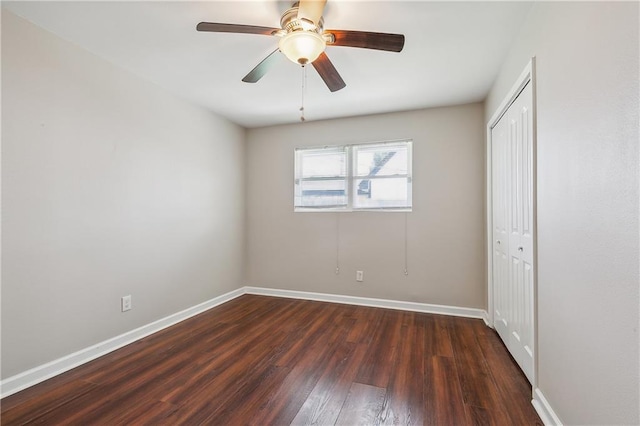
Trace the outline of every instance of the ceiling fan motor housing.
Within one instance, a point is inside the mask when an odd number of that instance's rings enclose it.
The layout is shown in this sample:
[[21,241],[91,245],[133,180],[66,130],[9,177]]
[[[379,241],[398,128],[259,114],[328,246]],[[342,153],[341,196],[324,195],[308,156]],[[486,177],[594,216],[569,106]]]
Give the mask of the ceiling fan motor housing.
[[312,31],[321,34],[323,33],[324,19],[322,16],[317,24],[307,20],[298,18],[298,3],[296,2],[293,6],[285,11],[281,17],[280,23],[282,29],[288,33],[299,31]]

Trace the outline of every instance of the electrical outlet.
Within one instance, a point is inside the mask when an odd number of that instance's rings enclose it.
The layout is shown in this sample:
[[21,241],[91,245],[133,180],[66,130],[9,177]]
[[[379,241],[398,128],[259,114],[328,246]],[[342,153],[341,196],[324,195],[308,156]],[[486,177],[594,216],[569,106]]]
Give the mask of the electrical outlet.
[[131,295],[128,295],[121,298],[121,311],[123,312],[128,311],[132,309],[132,299]]
[[356,271],[356,281],[361,282],[363,282],[363,271]]

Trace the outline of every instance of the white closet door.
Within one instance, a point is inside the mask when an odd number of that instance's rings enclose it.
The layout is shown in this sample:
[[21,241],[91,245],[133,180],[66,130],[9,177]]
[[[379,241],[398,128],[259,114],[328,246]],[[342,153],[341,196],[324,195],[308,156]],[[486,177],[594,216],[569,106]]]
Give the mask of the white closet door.
[[493,271],[494,305],[494,325],[500,335],[507,335],[511,308],[510,298],[509,271],[509,247],[508,202],[509,193],[508,146],[509,141],[508,134],[508,120],[501,119],[492,131],[492,162],[493,204],[492,208],[493,214]]
[[533,259],[533,164],[532,91],[530,81],[492,130],[492,145],[493,243],[493,255],[494,323],[497,331],[513,356],[531,382],[533,371]]

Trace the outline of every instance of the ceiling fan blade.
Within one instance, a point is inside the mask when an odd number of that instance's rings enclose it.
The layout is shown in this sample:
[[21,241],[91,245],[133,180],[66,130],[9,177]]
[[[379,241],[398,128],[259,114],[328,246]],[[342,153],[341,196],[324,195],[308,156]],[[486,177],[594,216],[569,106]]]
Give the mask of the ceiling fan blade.
[[334,41],[327,43],[330,45],[373,49],[397,52],[402,51],[405,39],[404,35],[400,34],[381,33],[360,31],[340,30],[326,30],[324,34],[329,33],[333,35]]
[[331,92],[337,91],[345,87],[346,85],[338,72],[329,59],[327,55],[323,52],[312,64],[323,80]]
[[201,22],[196,27],[197,31],[216,32],[239,33],[250,34],[271,35],[281,30],[278,28],[274,28],[250,25],[232,24],[219,23]]
[[327,0],[300,0],[298,7],[298,19],[310,22],[317,26],[319,22],[322,17],[326,1]]
[[282,59],[282,55],[279,54],[279,49],[276,49],[264,59],[251,71],[241,80],[244,82],[251,83],[255,83],[261,79],[272,67]]

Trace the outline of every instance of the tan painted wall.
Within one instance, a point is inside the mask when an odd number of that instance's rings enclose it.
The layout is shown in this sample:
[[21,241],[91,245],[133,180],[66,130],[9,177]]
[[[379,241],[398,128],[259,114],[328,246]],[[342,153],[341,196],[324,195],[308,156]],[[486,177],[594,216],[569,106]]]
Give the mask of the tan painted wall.
[[[247,167],[248,285],[285,289],[369,297],[477,308],[485,308],[484,227],[484,187],[483,104],[460,106],[263,128],[248,130]],[[294,148],[298,147],[370,142],[413,138],[413,211],[407,214],[409,276],[404,275],[404,239],[405,213],[375,212],[340,213],[293,213]],[[336,275],[336,240],[338,221],[340,230],[339,247],[340,274]],[[355,270],[364,270],[364,283],[355,283]]]
[[[244,255],[244,129],[171,96],[158,87],[48,33],[4,10],[2,14],[2,373],[5,378],[115,336],[242,286]],[[133,296],[133,311],[120,313],[120,297],[129,294]]]

